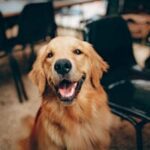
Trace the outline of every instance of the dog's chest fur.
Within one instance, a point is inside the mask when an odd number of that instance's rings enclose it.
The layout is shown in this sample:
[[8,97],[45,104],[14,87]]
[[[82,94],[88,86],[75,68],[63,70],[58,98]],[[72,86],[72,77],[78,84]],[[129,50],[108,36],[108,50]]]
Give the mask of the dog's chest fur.
[[[41,147],[43,148],[43,145],[45,145],[45,149],[43,150],[52,150],[52,145],[54,146],[53,148],[54,150],[56,146],[56,150],[92,150],[102,150],[106,148],[102,147],[101,147],[105,142],[108,143],[109,139],[108,130],[107,119],[105,123],[100,121],[103,118],[108,118],[109,113],[101,108],[100,110],[95,104],[95,108],[93,105],[87,105],[94,108],[92,108],[83,109],[78,106],[77,106],[73,108],[60,108],[58,114],[58,110],[56,108],[52,108],[51,111],[47,112],[43,112],[42,116],[43,120],[40,120],[40,116],[39,119],[39,126],[43,126],[40,131],[37,132],[45,136],[45,138],[41,140],[40,134],[38,140],[40,140]],[[102,135],[106,135],[103,138]],[[50,110],[50,106],[48,109]],[[38,130],[40,130],[39,127]],[[56,114],[55,112],[56,109]]]

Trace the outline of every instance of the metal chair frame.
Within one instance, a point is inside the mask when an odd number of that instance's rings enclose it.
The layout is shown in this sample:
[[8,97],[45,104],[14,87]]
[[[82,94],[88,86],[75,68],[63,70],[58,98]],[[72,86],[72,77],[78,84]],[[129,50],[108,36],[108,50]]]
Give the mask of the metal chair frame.
[[[136,132],[136,142],[137,150],[143,150],[143,141],[142,132],[144,125],[150,122],[150,114],[139,109],[138,109],[131,107],[127,107],[113,102],[109,101],[109,105],[113,113],[118,116],[126,120],[131,123],[134,127]],[[140,76],[142,80],[143,79],[150,80],[150,78],[148,74],[144,72],[143,73],[139,71],[133,71],[134,73],[133,78],[138,79],[139,79]],[[96,20],[90,20],[85,27],[84,31],[83,32],[83,36],[85,41],[91,42],[90,40],[89,33],[89,27],[88,29],[87,25],[90,24]],[[96,31],[95,34],[97,33]],[[94,43],[90,43],[92,44]],[[136,77],[137,76],[139,77]]]
[[21,76],[21,72],[19,66],[19,65],[16,59],[13,55],[12,53],[12,49],[9,47],[7,47],[7,39],[5,33],[5,23],[2,15],[0,12],[0,17],[1,27],[0,25],[1,29],[0,29],[1,31],[1,35],[0,35],[2,39],[2,40],[0,44],[0,48],[2,52],[3,50],[4,54],[0,56],[0,58],[8,56],[9,64],[10,67],[12,72],[13,77],[15,84],[15,85],[17,92],[18,97],[20,102],[23,102],[23,100],[27,100],[28,98],[27,94],[26,93],[23,81]]
[[[18,25],[18,35],[15,37],[9,39],[8,40],[4,34],[5,40],[2,48],[5,50],[7,57],[8,55],[9,62],[17,91],[19,99],[20,102],[24,102],[23,101],[28,99],[21,76],[21,72],[19,66],[19,65],[16,59],[13,55],[12,53],[13,49],[16,45],[22,45],[23,48],[19,50],[25,50],[23,49],[27,46],[25,45],[29,45],[31,49],[31,52],[28,63],[29,63],[29,69],[28,67],[26,71],[30,71],[31,68],[34,61],[36,57],[36,55],[34,51],[34,47],[36,43],[43,41],[45,41],[47,36],[53,38],[56,36],[56,31],[57,27],[55,22],[53,5],[52,4],[52,0],[48,2],[34,3],[28,4],[25,6],[21,13],[17,18],[16,22],[17,23],[13,25]],[[25,55],[24,58],[25,60]]]

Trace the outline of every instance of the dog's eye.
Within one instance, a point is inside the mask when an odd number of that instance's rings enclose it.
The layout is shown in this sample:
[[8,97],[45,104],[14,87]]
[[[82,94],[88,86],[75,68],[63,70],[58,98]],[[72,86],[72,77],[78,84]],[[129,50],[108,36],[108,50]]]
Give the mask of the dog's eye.
[[72,52],[77,55],[83,54],[82,53],[82,51],[80,49],[76,49]]
[[47,58],[49,58],[53,57],[53,53],[51,52],[49,52],[47,56]]

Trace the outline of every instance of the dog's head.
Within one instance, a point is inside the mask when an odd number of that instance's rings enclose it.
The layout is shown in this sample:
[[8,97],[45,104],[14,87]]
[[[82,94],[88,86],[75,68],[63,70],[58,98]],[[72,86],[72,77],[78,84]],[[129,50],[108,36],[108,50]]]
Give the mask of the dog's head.
[[51,90],[48,92],[53,92],[58,98],[62,103],[69,104],[73,102],[73,101],[78,95],[81,91],[82,88],[85,83],[90,84],[96,90],[100,85],[99,81],[101,76],[102,76],[103,71],[106,71],[108,66],[103,60],[95,51],[92,47],[91,45],[86,42],[84,42],[72,37],[58,37],[53,39],[50,43],[42,48],[39,53],[36,61],[30,74],[31,79],[33,80],[35,84],[37,84],[41,94],[44,94],[47,88]]

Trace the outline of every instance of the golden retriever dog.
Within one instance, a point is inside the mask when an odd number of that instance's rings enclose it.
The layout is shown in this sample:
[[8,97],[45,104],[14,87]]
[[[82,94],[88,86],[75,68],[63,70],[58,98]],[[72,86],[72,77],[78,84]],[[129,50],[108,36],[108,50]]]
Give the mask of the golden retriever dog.
[[102,76],[103,72],[107,70],[108,66],[106,62],[97,54],[90,44],[84,42],[72,37],[67,37],[57,37],[51,40],[49,44],[43,47],[40,51],[36,61],[30,74],[30,76],[33,81],[38,87],[41,94],[42,100],[41,106],[37,114],[32,132],[30,139],[30,149],[33,150],[104,150],[108,149],[110,141],[110,137],[111,115],[109,108],[107,104],[107,96],[103,88],[100,83],[100,79]]

